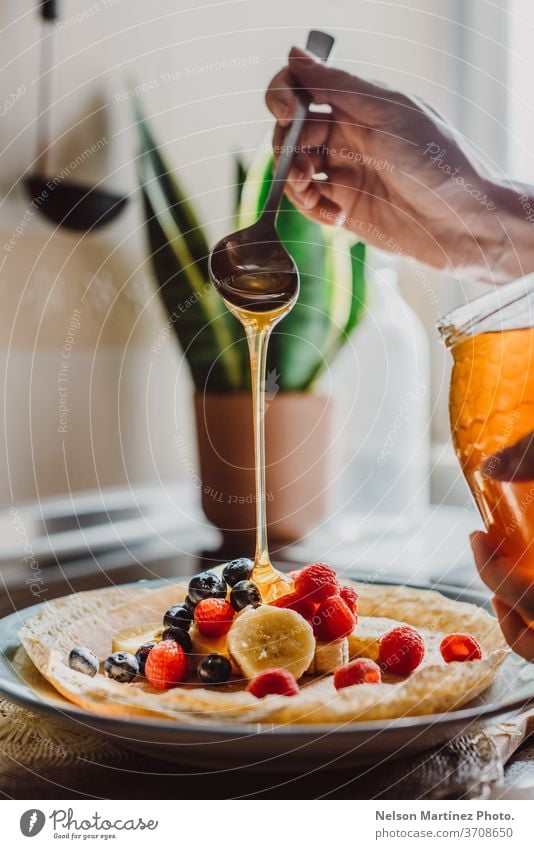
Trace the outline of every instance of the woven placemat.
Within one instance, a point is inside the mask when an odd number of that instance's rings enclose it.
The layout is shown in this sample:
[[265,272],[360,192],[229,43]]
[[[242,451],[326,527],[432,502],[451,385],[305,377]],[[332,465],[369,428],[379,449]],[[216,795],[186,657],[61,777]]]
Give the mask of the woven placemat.
[[337,798],[421,799],[482,797],[503,780],[503,766],[531,729],[525,716],[484,731],[456,738],[438,749],[413,757],[360,768],[355,776],[354,770],[325,768],[307,774],[261,773],[239,770],[203,771],[168,763],[137,753],[114,741],[98,736],[67,729],[6,700],[0,699],[0,792],[4,798],[24,799],[49,798],[158,799],[163,798],[281,798],[304,799],[324,797]]

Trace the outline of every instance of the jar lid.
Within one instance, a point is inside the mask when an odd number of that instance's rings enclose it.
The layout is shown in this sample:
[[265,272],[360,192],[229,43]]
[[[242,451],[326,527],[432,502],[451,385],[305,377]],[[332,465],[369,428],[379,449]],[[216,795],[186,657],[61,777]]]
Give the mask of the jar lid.
[[534,274],[530,274],[511,283],[493,289],[487,294],[477,298],[453,310],[438,321],[437,328],[446,346],[452,347],[467,337],[484,333],[528,328],[534,325]]

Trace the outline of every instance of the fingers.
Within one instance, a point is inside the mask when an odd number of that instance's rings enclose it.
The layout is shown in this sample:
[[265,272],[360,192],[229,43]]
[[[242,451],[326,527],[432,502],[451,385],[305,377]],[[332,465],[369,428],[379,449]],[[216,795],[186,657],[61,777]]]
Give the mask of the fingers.
[[527,435],[514,444],[497,452],[486,460],[483,470],[485,475],[494,479],[502,481],[525,481],[534,480],[534,432]]
[[358,106],[375,105],[377,101],[390,102],[398,97],[397,93],[389,90],[385,87],[371,82],[334,67],[327,66],[308,52],[297,47],[293,47],[289,53],[288,68],[295,88],[300,86],[306,90],[314,103],[336,105],[345,108],[347,103],[347,95],[360,96]]
[[266,93],[266,104],[279,123],[282,128],[286,128],[291,123],[296,105],[296,99],[293,88],[294,83],[289,70],[286,66],[274,77],[269,86]]
[[530,662],[534,662],[534,630],[528,627],[519,615],[508,605],[498,598],[493,598],[492,604],[499,622],[502,632],[508,644],[517,653]]
[[516,611],[525,622],[534,621],[534,584],[533,580],[534,570],[530,563],[512,563],[498,553],[493,546],[487,534],[479,532],[471,536],[471,542],[479,575],[484,582],[501,601]]

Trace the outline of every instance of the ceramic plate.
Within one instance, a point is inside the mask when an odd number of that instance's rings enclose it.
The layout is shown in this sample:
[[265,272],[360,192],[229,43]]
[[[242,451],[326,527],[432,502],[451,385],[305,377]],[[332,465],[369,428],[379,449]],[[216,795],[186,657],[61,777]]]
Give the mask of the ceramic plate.
[[[37,613],[39,605],[13,613],[0,620],[0,693],[8,698],[74,730],[105,735],[126,746],[173,762],[206,768],[250,768],[263,771],[299,770],[320,767],[346,767],[379,761],[388,756],[402,757],[437,745],[457,735],[513,714],[534,701],[534,667],[513,654],[508,657],[497,679],[483,695],[459,710],[437,715],[346,724],[341,726],[321,725],[288,726],[284,727],[255,725],[223,726],[202,724],[182,726],[165,721],[145,720],[121,720],[96,716],[73,705],[58,695],[36,671],[21,647],[17,632],[25,621]],[[436,589],[451,598],[487,607],[487,597],[481,593],[440,585],[428,586],[413,584],[421,589]]]

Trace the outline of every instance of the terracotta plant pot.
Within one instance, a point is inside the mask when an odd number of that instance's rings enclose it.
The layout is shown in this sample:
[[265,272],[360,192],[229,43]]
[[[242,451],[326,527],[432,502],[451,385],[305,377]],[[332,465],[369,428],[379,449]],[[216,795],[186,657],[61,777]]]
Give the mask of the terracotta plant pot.
[[[329,470],[330,412],[329,398],[306,393],[281,393],[268,403],[265,417],[267,461],[266,465],[269,535],[271,542],[288,543],[300,539],[323,519],[326,511]],[[255,535],[255,498],[252,411],[250,394],[209,394],[195,396],[196,423],[202,484],[202,506],[207,517],[223,534],[227,540],[240,540],[250,548]]]

